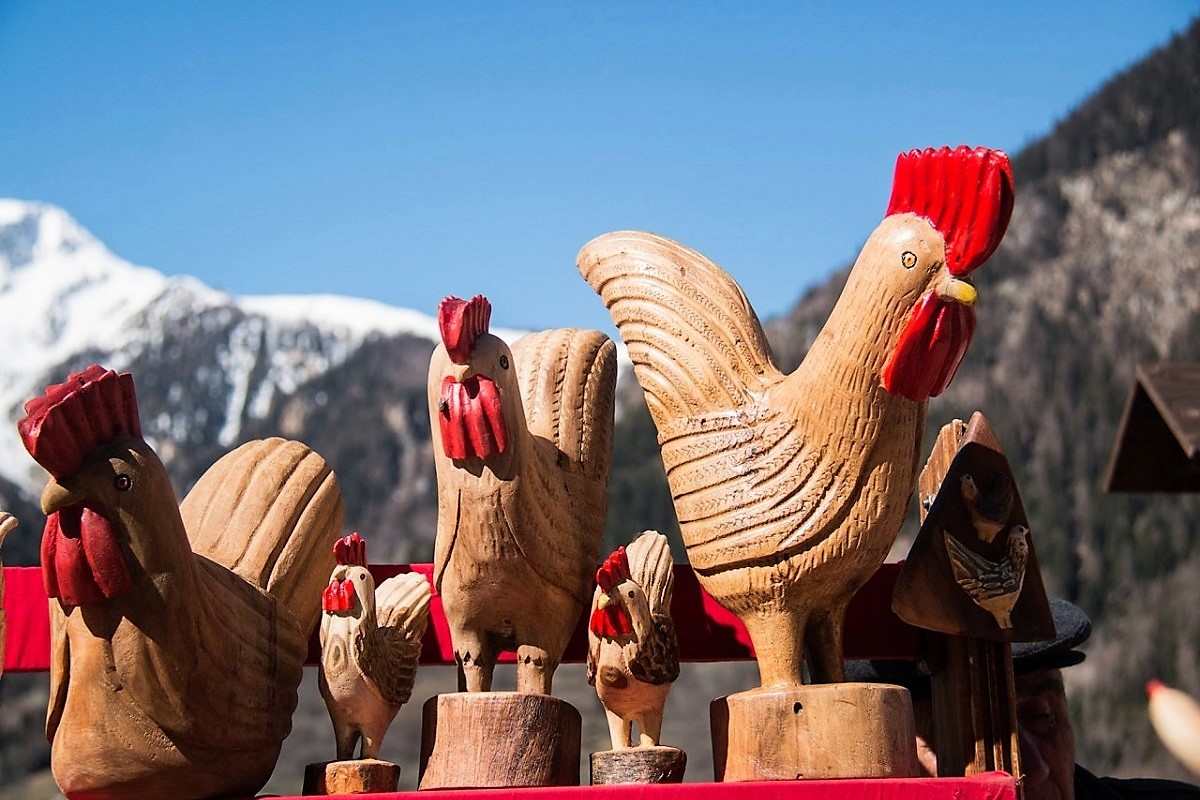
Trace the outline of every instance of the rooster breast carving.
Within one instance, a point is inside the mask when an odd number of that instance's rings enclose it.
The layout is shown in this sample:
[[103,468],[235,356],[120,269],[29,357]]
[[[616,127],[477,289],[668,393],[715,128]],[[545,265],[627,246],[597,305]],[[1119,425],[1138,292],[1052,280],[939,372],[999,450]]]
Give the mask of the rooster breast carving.
[[637,722],[641,746],[655,746],[659,744],[664,704],[671,685],[679,675],[679,658],[675,631],[670,612],[673,587],[673,563],[666,536],[653,531],[647,531],[613,553],[599,569],[589,625],[588,682],[594,685],[605,710],[614,749],[633,747],[632,726]]
[[607,482],[611,461],[616,360],[614,343],[598,331],[560,329],[525,335],[510,347],[489,332],[490,304],[480,295],[468,301],[447,297],[437,310],[442,341],[432,355],[429,376],[429,402],[439,501],[434,583],[442,597],[459,668],[460,690],[486,691],[491,688],[493,667],[501,650],[517,651],[517,691],[549,695],[553,674],[589,596],[607,511]]
[[427,626],[431,593],[429,583],[421,573],[404,573],[388,579],[376,587],[366,562],[365,541],[356,533],[339,540],[333,549],[337,563],[322,597],[320,690],[335,727],[337,761],[353,759],[356,743],[362,738],[361,758],[377,759],[382,740],[395,715],[411,696],[424,633]]
[[40,499],[47,520],[41,546],[42,571],[50,603],[52,644],[50,699],[46,726],[54,777],[67,797],[183,799],[254,794],[268,780],[290,727],[309,638],[320,614],[320,590],[333,565],[331,548],[343,520],[338,481],[322,458],[301,443],[274,439],[247,443],[213,464],[178,507],[165,467],[142,437],[132,376],[92,366],[27,403],[19,429],[28,452],[52,475]]
[[961,147],[900,155],[887,216],[865,243],[839,300],[802,364],[789,376],[777,370],[758,319],[737,284],[711,261],[674,241],[648,233],[621,232],[604,235],[584,246],[578,258],[579,271],[604,300],[626,344],[656,426],[670,488],[690,561],[706,591],[743,620],[756,647],[763,686],[799,685],[804,653],[815,682],[841,681],[844,611],[853,594],[881,564],[899,531],[915,481],[927,398],[941,392],[953,377],[973,333],[975,289],[964,279],[996,250],[1007,225],[1013,201],[1010,164],[1002,152]]

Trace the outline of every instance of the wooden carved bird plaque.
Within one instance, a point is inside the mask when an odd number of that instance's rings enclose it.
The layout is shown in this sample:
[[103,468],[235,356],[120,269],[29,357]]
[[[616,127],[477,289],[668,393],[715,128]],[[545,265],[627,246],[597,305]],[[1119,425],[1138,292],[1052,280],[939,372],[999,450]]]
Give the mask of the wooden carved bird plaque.
[[950,463],[939,483],[927,487],[925,473],[919,491],[926,517],[896,585],[893,608],[902,619],[920,627],[949,634],[998,641],[1039,641],[1054,638],[1054,625],[1033,546],[1033,536],[1009,464],[995,435],[983,414],[977,412],[959,436],[941,436],[926,472],[937,472],[932,463],[940,458]]

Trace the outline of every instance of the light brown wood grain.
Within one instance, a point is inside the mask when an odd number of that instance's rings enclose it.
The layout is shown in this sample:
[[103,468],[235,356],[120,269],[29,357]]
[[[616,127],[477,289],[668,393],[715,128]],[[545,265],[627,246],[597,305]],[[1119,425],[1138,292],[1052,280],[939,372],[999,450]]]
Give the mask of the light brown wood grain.
[[[5,591],[3,567],[3,561],[0,557],[0,676],[2,676],[4,667],[6,634],[6,617],[4,609],[4,599]],[[17,519],[5,511],[0,511],[0,547],[2,547],[6,538],[17,526]]]
[[912,707],[907,689],[881,684],[843,683],[839,684],[782,688],[760,688],[713,700],[710,710],[713,741],[714,777],[717,781],[783,780],[833,778],[913,777],[919,775]]

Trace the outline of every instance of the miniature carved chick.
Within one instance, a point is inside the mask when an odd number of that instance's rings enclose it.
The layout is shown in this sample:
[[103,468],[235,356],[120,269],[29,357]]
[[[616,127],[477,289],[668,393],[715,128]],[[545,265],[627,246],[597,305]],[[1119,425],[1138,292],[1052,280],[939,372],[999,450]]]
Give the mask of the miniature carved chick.
[[647,530],[635,538],[628,547],[618,548],[604,563],[598,572],[589,627],[588,683],[594,685],[605,710],[614,749],[633,747],[632,725],[638,723],[640,746],[655,746],[659,742],[664,704],[671,685],[679,673],[678,649],[670,608],[673,585],[673,564],[666,536]]
[[1019,524],[1013,526],[1007,537],[1007,553],[1000,562],[994,562],[971,550],[943,530],[943,534],[953,573],[958,584],[976,604],[991,614],[1002,629],[1012,629],[1011,613],[1021,593],[1030,548],[1028,540],[1029,528]]
[[335,726],[337,760],[350,760],[361,737],[361,758],[376,759],[385,734],[398,711],[411,697],[424,632],[428,621],[431,590],[427,579],[420,573],[402,573],[382,582],[377,589],[367,566],[364,540],[356,533],[339,540],[333,548],[337,564],[322,595],[320,690]]

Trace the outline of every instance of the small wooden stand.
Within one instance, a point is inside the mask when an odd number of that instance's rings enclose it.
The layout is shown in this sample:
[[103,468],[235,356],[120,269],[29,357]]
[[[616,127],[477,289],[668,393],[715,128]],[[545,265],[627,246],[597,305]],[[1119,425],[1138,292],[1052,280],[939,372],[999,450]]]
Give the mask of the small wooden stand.
[[687,760],[685,752],[677,748],[664,746],[651,746],[599,751],[591,754],[591,785],[682,783]]
[[710,708],[715,780],[727,782],[761,780],[910,777],[919,776],[911,700],[907,690],[898,686],[864,683],[842,683],[754,689],[714,700]]
[[304,796],[339,794],[395,793],[401,772],[401,766],[374,758],[342,761],[320,762],[306,765],[302,792]]
[[429,699],[423,707],[423,725],[420,763],[420,789],[527,787],[579,785],[579,765],[581,741],[581,715],[566,701],[547,695],[509,692],[444,693]]

